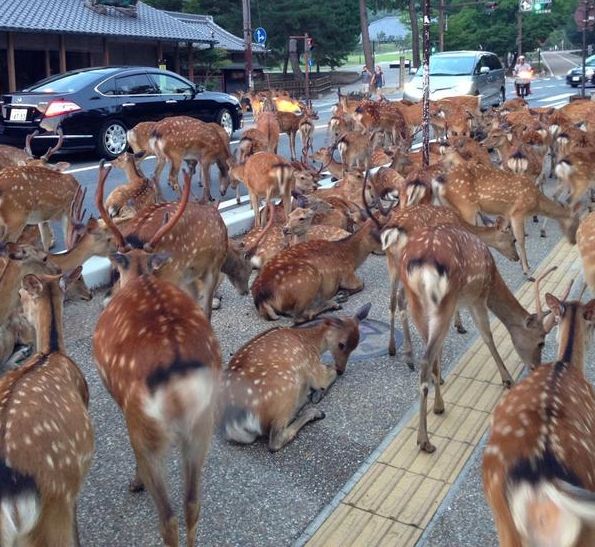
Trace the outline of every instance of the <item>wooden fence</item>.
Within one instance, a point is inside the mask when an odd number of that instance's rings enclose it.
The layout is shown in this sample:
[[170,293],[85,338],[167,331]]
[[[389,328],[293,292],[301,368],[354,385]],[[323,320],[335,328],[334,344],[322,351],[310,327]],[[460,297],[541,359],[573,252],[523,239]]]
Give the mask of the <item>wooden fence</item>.
[[[286,90],[293,96],[297,98],[305,97],[305,80],[300,81],[295,79],[294,75],[270,74],[265,74],[260,78],[254,82],[254,87],[256,91],[262,91],[274,88]],[[330,76],[326,75],[316,76],[311,74],[310,81],[310,97],[315,98],[322,94],[330,92],[332,88],[332,81]]]

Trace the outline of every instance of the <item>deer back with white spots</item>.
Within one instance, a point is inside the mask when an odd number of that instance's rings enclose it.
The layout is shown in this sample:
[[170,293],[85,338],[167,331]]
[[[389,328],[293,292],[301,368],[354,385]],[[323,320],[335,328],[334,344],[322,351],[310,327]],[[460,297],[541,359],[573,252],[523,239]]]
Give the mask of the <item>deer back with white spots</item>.
[[[261,435],[268,435],[268,447],[273,451],[279,450],[292,440],[303,426],[309,422],[324,418],[324,413],[312,406],[300,410],[308,401],[319,402],[338,376],[344,373],[349,356],[359,343],[359,323],[367,317],[371,304],[367,304],[352,317],[324,317],[314,325],[300,328],[278,328],[267,331],[252,339],[235,353],[224,373],[224,408],[223,429],[227,439],[243,444],[252,443]],[[327,366],[321,362],[320,355],[329,350],[334,358],[334,366]]]
[[103,203],[103,190],[108,171],[101,165],[96,204],[104,221],[114,234],[119,250],[112,258],[120,271],[121,287],[99,317],[93,339],[93,350],[99,373],[107,389],[123,411],[137,464],[137,476],[131,487],[135,492],[146,486],[158,509],[161,535],[166,545],[178,545],[178,522],[168,496],[163,463],[172,444],[181,444],[185,481],[184,507],[188,546],[195,543],[200,509],[200,477],[212,434],[221,363],[220,348],[207,316],[188,294],[171,283],[154,275],[166,258],[154,252],[182,217],[190,195],[190,176],[186,173],[182,199],[176,210],[146,244],[133,246],[137,242],[125,239],[105,210]]
[[483,457],[483,482],[485,494],[493,513],[501,546],[534,546],[587,547],[595,544],[595,391],[584,375],[584,359],[587,330],[595,325],[595,299],[586,304],[576,301],[567,301],[546,293],[546,301],[558,326],[558,352],[557,361],[539,366],[509,392],[493,411],[490,436]]
[[94,449],[93,431],[87,409],[89,396],[86,381],[76,364],[66,355],[63,338],[62,309],[63,295],[58,276],[29,275],[24,278],[24,288],[30,294],[36,317],[37,352],[18,368],[6,373],[0,380],[0,507],[0,540],[3,545],[78,545],[78,537],[75,537],[76,501],[91,462]]

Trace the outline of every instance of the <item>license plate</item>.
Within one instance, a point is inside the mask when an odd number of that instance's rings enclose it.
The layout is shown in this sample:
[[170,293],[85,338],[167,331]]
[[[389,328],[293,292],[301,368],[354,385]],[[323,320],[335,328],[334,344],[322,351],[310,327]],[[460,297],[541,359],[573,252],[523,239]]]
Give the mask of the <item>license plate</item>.
[[578,76],[574,76],[573,78],[572,76],[572,81],[580,81],[580,77]]
[[27,119],[27,109],[17,108],[12,108],[10,114],[10,121],[26,121]]

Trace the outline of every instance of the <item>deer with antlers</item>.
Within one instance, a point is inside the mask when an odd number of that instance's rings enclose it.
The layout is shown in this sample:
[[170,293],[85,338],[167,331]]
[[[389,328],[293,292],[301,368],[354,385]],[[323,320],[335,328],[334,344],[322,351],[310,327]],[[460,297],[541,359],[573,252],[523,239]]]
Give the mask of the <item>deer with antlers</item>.
[[485,494],[493,514],[501,547],[514,547],[526,545],[587,547],[595,543],[595,394],[592,386],[583,373],[588,329],[595,324],[595,299],[585,304],[578,301],[566,301],[568,292],[560,299],[548,293],[545,298],[558,329],[558,352],[556,361],[539,366],[513,388],[500,402],[492,415],[491,432],[483,456],[483,482]]
[[112,165],[123,170],[126,174],[128,182],[115,188],[108,196],[106,202],[106,208],[111,217],[128,217],[135,214],[144,208],[157,202],[156,180],[152,180],[145,177],[138,166],[137,161],[140,157],[141,152],[133,154],[125,152],[111,162]]
[[[511,387],[513,380],[496,348],[489,324],[488,308],[503,322],[510,333],[514,347],[525,364],[530,365],[540,364],[545,332],[542,322],[543,314],[531,316],[520,306],[503,281],[487,246],[474,235],[456,225],[447,224],[426,227],[416,231],[408,237],[403,233],[404,244],[401,252],[400,277],[405,289],[409,310],[418,331],[426,343],[425,353],[420,363],[420,419],[417,442],[421,450],[432,453],[436,448],[430,443],[427,431],[427,401],[430,382],[435,381],[434,413],[443,414],[444,406],[440,386],[440,360],[442,347],[455,312],[459,306],[469,307],[475,323],[497,366],[504,386]],[[535,289],[539,290],[539,279]]]
[[213,164],[217,165],[220,172],[220,190],[222,197],[226,192],[229,184],[228,171],[228,162],[231,157],[229,138],[219,125],[214,123],[205,123],[199,120],[185,116],[165,118],[156,124],[151,134],[150,146],[157,156],[157,164],[153,178],[158,182],[165,165],[169,160],[171,166],[168,178],[169,184],[175,191],[179,192],[178,175],[183,160],[200,163],[203,184],[204,186],[202,200],[207,201],[211,200],[210,189],[210,169]]
[[578,216],[570,209],[564,207],[545,196],[528,177],[505,172],[496,168],[467,163],[454,151],[448,151],[445,157],[445,165],[452,165],[445,175],[436,177],[433,181],[434,190],[442,202],[447,203],[458,211],[466,222],[474,225],[477,213],[495,214],[502,215],[510,224],[518,245],[524,275],[530,275],[525,246],[525,219],[529,216],[539,214],[556,220],[571,245],[576,243],[576,232],[579,221]]
[[318,120],[318,114],[310,108],[306,108],[300,115],[290,112],[276,111],[276,117],[280,128],[280,132],[288,134],[290,146],[290,156],[293,161],[297,158],[296,149],[296,136],[300,128],[300,124],[305,123],[306,120]]
[[91,462],[94,450],[93,430],[88,412],[89,393],[86,381],[78,366],[67,356],[64,342],[62,312],[63,293],[59,283],[59,276],[27,275],[24,279],[24,288],[30,294],[36,314],[37,352],[20,367],[5,374],[0,380],[0,462],[3,478],[3,487],[0,495],[3,509],[0,521],[3,545],[69,545],[79,544],[76,523],[76,501]]
[[[223,427],[227,439],[244,444],[253,443],[259,436],[268,435],[268,446],[271,451],[277,451],[287,445],[307,423],[325,418],[325,414],[313,406],[300,411],[308,401],[319,402],[337,378],[345,372],[348,358],[359,342],[359,325],[368,315],[371,304],[367,304],[356,312],[353,317],[325,317],[316,324],[297,328],[275,328],[262,333],[240,348],[233,356],[224,374],[224,408]],[[326,366],[319,357],[326,351],[330,351],[334,359],[334,366]],[[292,348],[289,355],[286,348]]]
[[166,546],[178,545],[178,522],[168,496],[163,463],[171,444],[179,443],[181,447],[185,483],[184,506],[188,546],[195,544],[200,508],[200,478],[213,430],[217,388],[221,366],[221,352],[207,316],[188,294],[173,284],[154,275],[166,259],[155,251],[182,218],[190,196],[190,177],[186,172],[182,198],[173,214],[144,244],[138,238],[124,237],[105,210],[103,202],[103,189],[108,172],[101,167],[96,199],[96,203],[102,218],[113,234],[119,250],[111,259],[118,265],[121,287],[99,317],[93,339],[93,350],[100,375],[108,391],[123,411],[137,464],[137,474],[131,488],[134,492],[146,487],[155,502],[159,516],[161,536]]

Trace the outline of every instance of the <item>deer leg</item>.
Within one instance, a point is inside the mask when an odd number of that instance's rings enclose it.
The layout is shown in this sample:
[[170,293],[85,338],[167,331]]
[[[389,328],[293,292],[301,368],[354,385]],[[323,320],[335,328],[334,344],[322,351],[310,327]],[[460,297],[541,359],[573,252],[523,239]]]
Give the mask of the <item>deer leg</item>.
[[524,216],[515,215],[510,218],[512,232],[516,240],[524,275],[529,276],[529,268],[525,244],[525,235]]
[[495,361],[501,376],[503,385],[506,387],[511,387],[514,382],[502,359],[497,350],[490,327],[486,299],[484,299],[480,302],[478,302],[471,306],[470,309],[477,327],[483,340],[486,344],[491,354]]
[[339,290],[345,292],[349,295],[351,295],[362,291],[364,287],[364,284],[362,280],[358,278],[355,272],[349,272],[341,278],[339,285]]
[[208,451],[213,429],[213,411],[209,410],[207,415],[201,417],[199,423],[194,429],[194,434],[189,442],[184,442],[182,446],[182,456],[184,471],[185,495],[184,500],[186,529],[187,533],[187,547],[195,547],[200,510],[200,495],[201,473]]
[[165,546],[170,547],[178,547],[178,540],[179,536],[178,527],[178,521],[175,515],[168,496],[163,467],[162,454],[156,453],[144,447],[138,447],[134,446],[135,451],[138,475],[153,499],[158,512],[160,523],[160,531]]
[[51,225],[49,221],[45,221],[38,224],[38,228],[40,233],[42,244],[43,249],[47,252],[54,246],[55,242],[55,237]]
[[540,237],[545,238],[547,237],[546,231],[546,227],[548,220],[548,218],[546,217],[543,222],[542,227],[540,230]]
[[74,547],[80,547],[80,536],[78,523],[77,512],[77,504],[75,504],[73,510],[73,533]]
[[444,402],[441,393],[441,385],[444,383],[441,376],[441,366],[442,350],[440,350],[439,354],[432,364],[432,378],[434,385],[434,405],[433,410],[434,414],[444,414]]
[[211,183],[210,176],[210,163],[204,159],[201,162],[201,169],[203,181],[204,182],[203,193],[201,200],[204,203],[208,203],[214,199],[211,197],[210,188]]
[[312,378],[310,380],[310,387],[314,390],[310,397],[313,404],[318,404],[326,394],[328,390],[335,381],[337,377],[336,369],[332,367],[326,366],[321,363],[313,372]]
[[395,317],[397,305],[397,300],[398,280],[396,275],[391,272],[391,266],[389,262],[390,288],[390,324],[389,337],[388,352],[390,356],[396,356],[396,344],[394,331],[395,329]]
[[273,452],[278,451],[294,439],[297,434],[307,423],[325,418],[324,412],[314,407],[309,407],[304,410],[295,418],[291,424],[279,427],[275,425],[271,428],[269,439],[269,450]]
[[171,163],[170,170],[168,177],[168,181],[169,185],[176,193],[180,194],[180,188],[178,180],[178,176],[181,165],[181,159],[177,157],[171,157],[170,160]]
[[455,312],[454,321],[454,326],[458,333],[461,334],[466,334],[467,332],[462,323],[462,319],[459,311],[458,310]]
[[411,334],[409,323],[409,319],[407,311],[407,301],[404,289],[401,287],[398,293],[397,303],[399,310],[400,321],[403,329],[403,354],[405,362],[411,370],[414,370],[414,361]]

